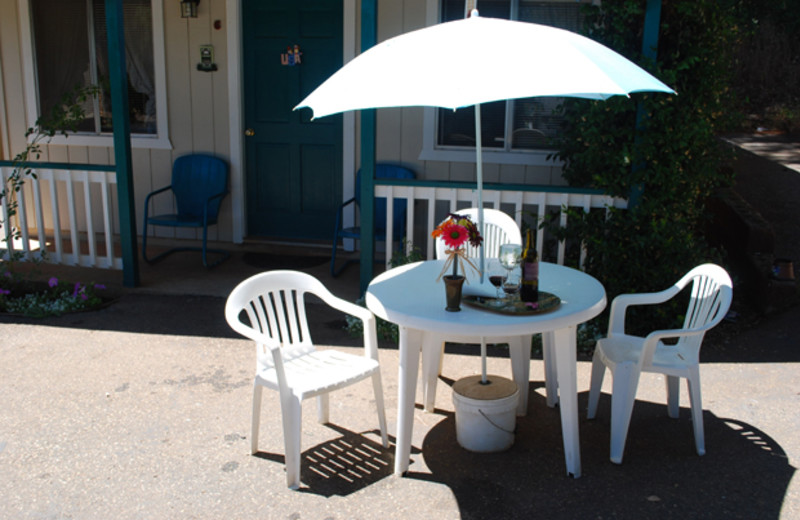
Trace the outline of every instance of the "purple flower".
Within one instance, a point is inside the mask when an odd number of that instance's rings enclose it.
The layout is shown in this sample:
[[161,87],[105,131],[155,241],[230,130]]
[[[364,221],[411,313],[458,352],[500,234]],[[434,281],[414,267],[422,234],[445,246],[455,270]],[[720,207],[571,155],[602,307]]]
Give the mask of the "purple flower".
[[77,298],[79,291],[81,291],[81,284],[78,282],[76,282],[74,288],[73,294],[72,296]]
[[82,300],[84,301],[88,300],[88,296],[85,292],[81,292],[81,294],[80,295]]
[[10,294],[10,290],[6,289],[0,288],[0,295],[8,295]]
[[58,283],[58,279],[55,277],[51,277],[48,282],[49,287],[51,287],[52,288],[57,286],[59,282]]

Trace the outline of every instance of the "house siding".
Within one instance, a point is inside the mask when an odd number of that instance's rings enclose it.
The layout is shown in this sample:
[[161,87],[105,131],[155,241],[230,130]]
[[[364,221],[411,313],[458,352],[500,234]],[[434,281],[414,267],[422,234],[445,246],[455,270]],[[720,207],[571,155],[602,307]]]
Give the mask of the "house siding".
[[[170,149],[133,148],[132,153],[135,205],[140,220],[145,197],[150,191],[169,184],[172,164],[177,157],[190,153],[208,153],[227,159],[231,158],[231,133],[243,130],[229,127],[228,40],[226,17],[226,0],[205,0],[200,3],[198,19],[184,19],[180,17],[178,0],[164,0],[163,7],[167,101]],[[0,0],[0,104],[0,141],[0,158],[9,159],[25,148],[24,131],[34,122],[26,120],[24,67],[22,62],[20,0]],[[471,181],[475,179],[475,163],[421,160],[424,108],[380,109],[377,114],[376,160],[403,164],[415,170],[419,179],[447,181]],[[432,0],[378,0],[378,41],[426,26]],[[484,167],[484,182],[532,184],[564,184],[558,167],[486,163]],[[41,160],[70,163],[110,164],[114,161],[113,149],[109,147],[65,145],[46,145]],[[232,196],[223,202],[219,223],[209,231],[209,239],[227,242],[235,241],[234,219],[243,220],[244,208],[234,208]],[[209,73],[197,71],[196,64],[200,61],[199,46],[213,44],[218,71]],[[193,230],[157,228],[157,237],[199,238],[199,233]],[[173,208],[168,196],[157,200],[154,212],[170,212]],[[355,161],[359,161],[358,118],[355,119]],[[344,172],[343,185],[352,185],[355,171]],[[359,41],[360,27],[356,13],[355,41]],[[244,173],[235,169],[231,172],[241,183]],[[214,29],[215,20],[220,20],[221,29]],[[116,223],[117,211],[115,199],[113,210]]]

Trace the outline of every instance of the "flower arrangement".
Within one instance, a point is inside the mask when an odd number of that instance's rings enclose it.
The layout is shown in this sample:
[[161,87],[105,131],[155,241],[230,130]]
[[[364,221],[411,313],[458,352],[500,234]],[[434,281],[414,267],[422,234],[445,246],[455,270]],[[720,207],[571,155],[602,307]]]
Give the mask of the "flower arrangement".
[[101,284],[86,284],[76,283],[72,284],[61,281],[56,277],[51,277],[45,287],[37,287],[29,281],[21,280],[10,271],[6,270],[0,273],[0,312],[4,312],[38,318],[50,316],[58,316],[66,313],[92,309],[102,305],[103,301],[97,292],[106,288]]
[[447,259],[443,270],[439,277],[440,278],[452,264],[452,276],[458,276],[458,259],[459,257],[476,272],[479,272],[478,268],[470,261],[464,250],[464,246],[468,243],[474,247],[479,247],[482,243],[483,239],[477,226],[468,216],[451,213],[445,220],[436,227],[432,233],[432,237],[442,239],[446,247]]

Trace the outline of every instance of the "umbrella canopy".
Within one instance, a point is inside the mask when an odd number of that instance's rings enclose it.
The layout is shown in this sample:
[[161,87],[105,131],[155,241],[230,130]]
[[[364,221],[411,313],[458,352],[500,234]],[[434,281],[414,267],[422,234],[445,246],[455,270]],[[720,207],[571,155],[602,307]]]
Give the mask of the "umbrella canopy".
[[[476,162],[479,228],[483,234],[482,169],[480,103],[526,97],[549,96],[601,99],[642,91],[674,93],[672,89],[627,59],[603,45],[570,31],[531,23],[493,18],[481,18],[474,9],[469,18],[439,24],[400,35],[374,46],[346,64],[294,108],[310,107],[314,118],[351,110],[388,107],[429,106],[455,109],[475,105],[476,133]],[[481,248],[480,267],[482,282],[485,262]]]
[[597,42],[572,32],[538,24],[474,16],[466,19],[443,23],[403,34],[380,43],[349,62],[303,100],[296,108],[311,107],[315,118],[349,110],[407,106],[430,106],[454,109],[498,100],[539,96],[576,97],[598,99],[640,91],[656,91],[674,93],[672,89],[624,57]]

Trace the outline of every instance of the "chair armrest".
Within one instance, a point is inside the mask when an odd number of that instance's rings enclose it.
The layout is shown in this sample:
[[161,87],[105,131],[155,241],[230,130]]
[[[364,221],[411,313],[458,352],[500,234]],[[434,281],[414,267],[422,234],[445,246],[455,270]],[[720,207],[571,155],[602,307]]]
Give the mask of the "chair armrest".
[[[337,210],[336,216],[335,231],[334,229],[335,236],[334,240],[337,240],[339,230],[342,229],[342,225],[343,211],[346,206],[350,204],[355,202],[355,196],[346,201],[341,204]],[[336,244],[334,242],[334,247]]]
[[224,198],[230,191],[226,189],[226,190],[208,197],[205,202],[203,210],[203,218],[204,224],[208,222],[208,211],[210,203],[214,200]]
[[144,205],[145,213],[145,218],[146,220],[149,209],[149,204],[151,197],[155,195],[172,189],[172,185],[169,185],[156,190],[151,192],[146,196]]
[[333,308],[363,320],[363,328],[365,355],[376,360],[378,359],[377,321],[371,310],[356,304],[342,299],[329,292],[325,294],[318,293],[314,293],[327,304]]
[[626,312],[629,307],[641,305],[653,305],[666,302],[680,292],[679,287],[673,286],[663,291],[651,293],[626,294],[618,295],[612,302],[610,311],[609,322],[608,336],[625,333],[625,324]]

